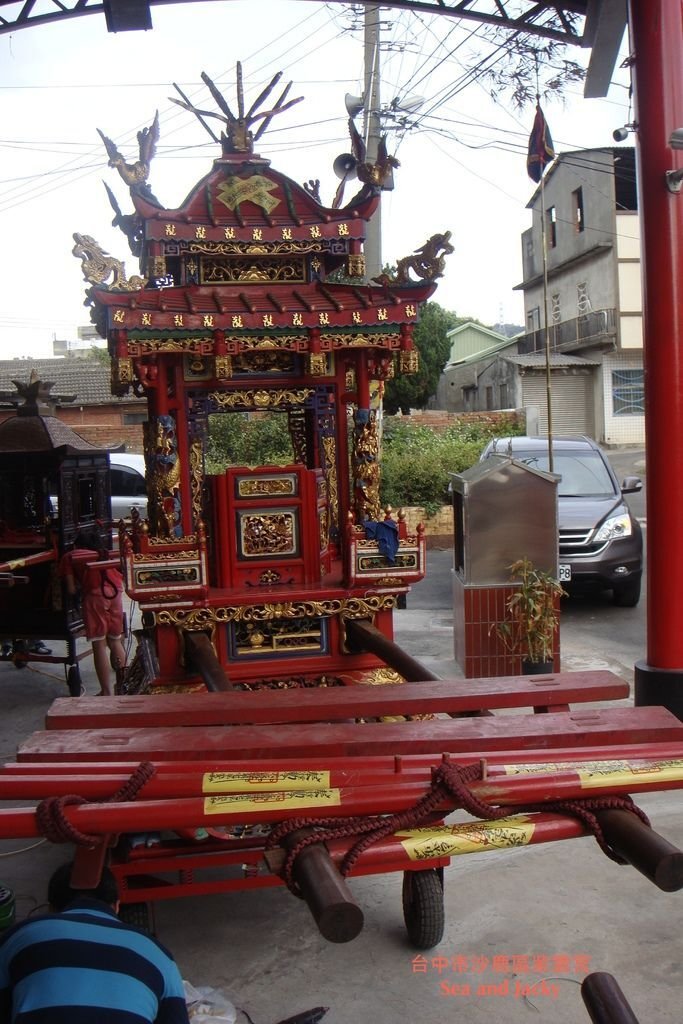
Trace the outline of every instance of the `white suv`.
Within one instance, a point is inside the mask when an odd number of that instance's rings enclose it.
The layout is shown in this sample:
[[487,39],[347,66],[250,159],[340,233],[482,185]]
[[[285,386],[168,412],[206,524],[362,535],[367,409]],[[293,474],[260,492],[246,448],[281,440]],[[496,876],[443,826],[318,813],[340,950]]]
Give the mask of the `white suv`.
[[115,453],[110,455],[111,505],[112,523],[116,523],[121,519],[130,519],[132,508],[136,508],[143,519],[147,516],[147,493],[145,479],[145,461],[143,455],[127,453],[123,454]]

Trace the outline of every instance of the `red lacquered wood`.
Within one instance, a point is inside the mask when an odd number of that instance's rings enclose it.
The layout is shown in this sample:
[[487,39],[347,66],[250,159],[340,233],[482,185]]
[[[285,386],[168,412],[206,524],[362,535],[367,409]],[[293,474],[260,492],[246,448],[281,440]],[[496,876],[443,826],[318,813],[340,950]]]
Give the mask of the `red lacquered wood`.
[[[482,750],[475,753],[451,754],[447,753],[408,755],[378,755],[355,757],[317,755],[313,758],[270,758],[265,767],[262,759],[191,759],[187,767],[174,760],[153,759],[152,763],[158,774],[176,774],[191,766],[191,771],[257,773],[261,772],[322,771],[339,772],[341,778],[365,769],[389,777],[437,766],[444,757],[456,764],[469,764],[483,758],[489,771],[500,771],[507,765],[547,762],[579,762],[600,760],[677,759],[683,757],[683,738],[677,742],[626,743],[617,747],[613,745],[590,745],[583,747],[559,747],[513,751]],[[62,776],[83,775],[82,761],[23,761],[4,763],[0,778],[16,775]],[[88,761],[87,777],[98,774],[113,775],[125,782],[139,765],[140,759]]]
[[188,726],[344,720],[355,717],[371,718],[386,715],[409,715],[518,707],[545,707],[563,704],[622,699],[629,696],[629,684],[608,671],[521,677],[517,676],[475,680],[443,680],[404,684],[399,686],[368,686],[309,688],[247,692],[111,697],[82,697],[76,704],[69,698],[57,698],[48,711],[45,723],[48,729],[76,729],[183,725]]
[[217,727],[57,730],[34,733],[18,748],[18,761],[99,760],[184,760],[218,758],[246,758],[321,757],[347,755],[410,754],[470,751],[480,757],[483,750],[519,750],[565,746],[581,746],[587,741],[613,745],[683,739],[683,724],[664,708],[633,708],[597,709],[542,715],[508,715],[480,718],[384,723],[238,726]]
[[[492,806],[565,800],[601,794],[619,794],[683,788],[683,755],[679,778],[667,777],[659,761],[628,762],[617,775],[608,769],[615,762],[603,762],[607,770],[602,775],[595,770],[600,766],[593,762],[591,783],[588,787],[579,776],[580,764],[573,770],[567,766],[517,774],[505,774],[503,769],[493,769],[487,779],[470,782],[468,788],[477,798]],[[240,780],[231,779],[221,787],[220,773],[193,771],[190,763],[184,773],[161,774],[150,779],[136,795],[137,802],[159,799],[187,798],[225,793],[279,792],[287,789],[287,777],[270,782],[264,781],[257,787],[245,772]],[[38,799],[75,793],[90,800],[107,799],[114,795],[129,777],[101,775],[60,776],[20,775],[0,778],[0,800]],[[378,787],[396,797],[400,794],[415,803],[431,785],[432,768],[395,775],[358,771],[336,772],[331,780],[313,778],[306,784],[308,788],[340,788],[349,800],[357,792],[362,795]],[[299,781],[296,788],[303,789]]]

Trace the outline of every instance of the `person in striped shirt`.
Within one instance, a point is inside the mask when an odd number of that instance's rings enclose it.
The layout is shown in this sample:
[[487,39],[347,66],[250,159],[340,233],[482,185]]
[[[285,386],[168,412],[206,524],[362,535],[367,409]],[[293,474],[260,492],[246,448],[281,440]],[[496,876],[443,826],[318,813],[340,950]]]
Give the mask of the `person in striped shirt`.
[[116,916],[119,903],[116,881],[111,871],[105,867],[99,884],[94,890],[77,890],[70,887],[72,864],[64,864],[52,876],[47,887],[51,913],[22,921],[7,931],[0,941],[0,1024],[183,1024],[189,1023],[182,979],[172,955],[153,937],[141,930],[123,923]]

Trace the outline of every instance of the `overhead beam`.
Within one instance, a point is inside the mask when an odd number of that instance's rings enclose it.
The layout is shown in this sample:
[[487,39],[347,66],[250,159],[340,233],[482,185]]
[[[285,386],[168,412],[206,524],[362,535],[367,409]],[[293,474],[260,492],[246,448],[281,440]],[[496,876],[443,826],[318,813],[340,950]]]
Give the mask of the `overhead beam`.
[[589,46],[592,50],[584,86],[584,97],[589,98],[601,98],[607,95],[615,68],[627,23],[627,0],[589,0],[584,32],[584,45]]
[[[459,20],[476,22],[512,31],[575,45],[582,45],[584,41],[582,22],[590,0],[557,0],[551,3],[536,2],[531,0],[476,0],[394,0],[381,5],[423,14],[437,14]],[[194,0],[45,0],[39,5],[30,0],[19,3],[15,0],[0,0],[0,35],[25,28],[92,14],[105,14],[107,29],[111,32],[152,29],[151,9],[156,6],[198,1]],[[353,0],[330,0],[338,4],[349,4]],[[376,4],[376,0],[360,0],[363,5]],[[203,0],[207,2],[230,2],[230,0]]]

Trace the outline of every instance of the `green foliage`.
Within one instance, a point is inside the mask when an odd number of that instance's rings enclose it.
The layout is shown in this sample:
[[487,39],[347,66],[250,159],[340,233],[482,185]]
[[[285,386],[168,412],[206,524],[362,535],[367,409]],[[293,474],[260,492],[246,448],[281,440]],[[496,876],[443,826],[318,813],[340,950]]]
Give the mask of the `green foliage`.
[[469,322],[469,318],[458,318],[455,313],[445,310],[437,302],[427,302],[422,308],[419,320],[414,329],[414,342],[419,355],[419,371],[415,374],[400,374],[386,383],[384,398],[384,408],[389,416],[399,411],[407,415],[411,408],[420,409],[425,407],[429,398],[435,393],[439,379],[450,353],[450,342],[447,336],[447,332],[462,323]]
[[230,465],[251,466],[291,464],[294,460],[286,413],[220,413],[209,417],[209,435],[206,452],[206,468],[208,473],[221,473]]
[[108,350],[106,346],[91,345],[86,358],[109,368],[111,364],[111,359]]
[[381,503],[397,507],[409,505],[423,507],[432,515],[440,505],[448,502],[449,473],[460,473],[477,462],[482,450],[492,437],[523,434],[523,425],[512,415],[498,418],[486,417],[458,422],[440,433],[425,425],[414,425],[410,419],[384,419],[382,454]]
[[507,601],[506,608],[509,618],[493,627],[511,653],[520,655],[524,659],[534,663],[552,662],[554,637],[559,619],[557,607],[559,598],[566,593],[560,583],[551,575],[534,567],[530,560],[525,557],[514,562],[510,567],[512,582],[519,581],[519,586]]

